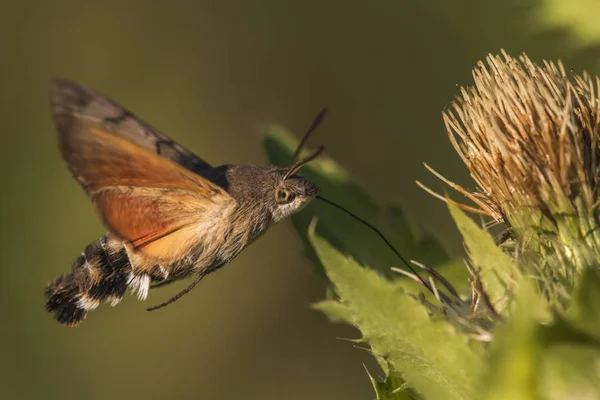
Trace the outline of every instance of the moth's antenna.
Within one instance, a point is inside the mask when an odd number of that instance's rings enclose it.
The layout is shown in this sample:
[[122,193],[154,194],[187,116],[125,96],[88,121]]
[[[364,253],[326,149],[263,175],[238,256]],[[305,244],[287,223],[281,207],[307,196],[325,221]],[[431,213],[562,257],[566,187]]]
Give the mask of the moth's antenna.
[[199,274],[196,278],[189,286],[179,293],[173,297],[166,301],[156,306],[147,309],[147,311],[153,311],[164,307],[167,306],[176,301],[192,290],[202,279],[207,273],[204,272]]
[[323,152],[325,148],[321,145],[317,150],[310,155],[298,161],[290,167],[288,171],[286,173],[283,178],[283,181],[287,179],[299,170],[300,168],[316,158]]
[[381,231],[371,224],[338,204],[319,195],[317,195],[316,198],[342,211],[353,218],[369,228],[377,234],[386,244],[401,260],[409,269],[413,274],[417,276],[420,283],[424,285],[429,291],[435,294],[433,289],[428,282],[424,280],[410,264],[395,248],[389,241]]
[[304,135],[297,147],[292,157],[292,163],[296,162],[299,155],[307,141],[309,137],[317,128],[320,124],[327,113],[327,109],[323,107],[320,111],[313,120],[313,121],[309,128]]
[[327,113],[327,109],[323,108],[316,116],[308,129],[302,138],[295,151],[292,156],[292,164],[286,174],[284,175],[283,180],[287,179],[295,173],[303,166],[316,158],[324,151],[324,147],[321,146],[312,154],[303,159],[297,160],[306,143],[311,134],[316,130],[321,123],[323,119]]

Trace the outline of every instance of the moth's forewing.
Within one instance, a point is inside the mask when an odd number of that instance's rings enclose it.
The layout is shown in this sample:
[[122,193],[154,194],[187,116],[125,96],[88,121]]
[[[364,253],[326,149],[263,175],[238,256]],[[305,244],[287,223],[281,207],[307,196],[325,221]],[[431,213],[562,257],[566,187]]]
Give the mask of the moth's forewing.
[[200,191],[203,196],[210,196],[224,191],[211,182],[167,159],[161,157],[117,135],[103,127],[96,122],[86,119],[79,119],[70,125],[70,131],[59,131],[60,150],[70,169],[89,195],[93,195],[100,190],[105,190],[109,187],[122,186],[147,187]]
[[192,152],[177,143],[105,96],[87,87],[76,82],[64,79],[53,79],[50,93],[51,107],[58,131],[71,131],[71,125],[79,120],[84,119],[95,122],[109,130],[115,134],[128,140],[132,143],[149,151],[153,152],[201,175],[211,169],[210,165]]
[[[131,139],[121,131],[115,131],[115,126],[124,127],[120,124],[112,125],[103,120],[78,113],[82,111],[81,103],[64,104],[59,101],[74,101],[73,96],[55,95],[53,107],[59,138],[61,152],[73,174],[90,196],[102,221],[109,232],[129,244],[132,251],[139,252],[149,259],[148,265],[179,261],[196,244],[198,229],[202,228],[212,216],[229,207],[234,201],[221,187],[168,158],[162,157],[150,149]],[[128,112],[126,118],[134,118]]]

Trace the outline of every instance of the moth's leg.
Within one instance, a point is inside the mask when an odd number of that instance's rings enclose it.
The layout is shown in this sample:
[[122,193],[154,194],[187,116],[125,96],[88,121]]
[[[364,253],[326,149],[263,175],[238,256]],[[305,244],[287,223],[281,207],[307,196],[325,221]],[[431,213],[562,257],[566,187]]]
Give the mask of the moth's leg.
[[164,307],[176,301],[189,292],[202,280],[204,276],[208,275],[212,271],[206,270],[199,272],[194,281],[185,289],[173,297],[166,301],[156,306],[147,309],[147,311],[153,311]]
[[173,278],[169,278],[159,281],[153,281],[150,288],[153,289],[158,288],[169,285],[169,284],[173,283],[179,279]]

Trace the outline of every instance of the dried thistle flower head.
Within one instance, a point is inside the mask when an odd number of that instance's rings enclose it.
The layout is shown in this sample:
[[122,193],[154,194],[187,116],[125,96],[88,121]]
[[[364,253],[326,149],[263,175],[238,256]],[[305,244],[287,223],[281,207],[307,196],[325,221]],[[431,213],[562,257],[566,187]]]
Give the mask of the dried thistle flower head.
[[561,62],[555,63],[543,61],[543,65],[534,64],[524,53],[518,60],[502,52],[501,56],[488,56],[485,63],[480,61],[473,71],[475,86],[461,89],[461,94],[443,116],[451,142],[469,170],[478,187],[476,191],[470,192],[456,185],[452,185],[477,205],[477,211],[507,225],[520,243],[533,243],[542,254],[556,256],[554,262],[564,267],[559,271],[554,270],[545,276],[553,280],[566,278],[571,281],[573,270],[597,264],[600,245],[598,194],[600,178],[600,103],[598,97],[600,81],[586,73],[580,76],[573,73],[567,74]]

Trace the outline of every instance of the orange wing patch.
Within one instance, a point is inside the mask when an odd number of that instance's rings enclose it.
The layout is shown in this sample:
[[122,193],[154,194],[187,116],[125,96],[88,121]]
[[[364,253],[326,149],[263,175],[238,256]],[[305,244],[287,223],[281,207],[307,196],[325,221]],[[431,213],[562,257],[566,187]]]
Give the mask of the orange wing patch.
[[203,199],[198,198],[190,193],[170,191],[158,189],[136,188],[115,188],[98,193],[92,201],[110,229],[122,239],[130,241],[136,247],[140,247],[153,239],[159,239],[159,235],[174,231],[184,226],[197,222],[205,211]]
[[101,219],[108,231],[128,243],[133,251],[142,255],[149,269],[158,263],[171,263],[182,259],[200,241],[199,231],[209,224],[219,223],[219,219],[236,201],[223,189],[209,180],[122,137],[116,135],[98,121],[75,118],[69,126],[69,131],[59,131],[61,151],[73,174],[90,196]]
[[93,201],[100,216],[109,231],[131,245],[132,250],[142,253],[156,263],[169,263],[180,259],[187,254],[200,238],[199,231],[208,222],[221,222],[216,220],[220,215],[219,210],[225,209],[230,197],[216,196],[209,200],[189,191],[166,189],[114,187],[100,192],[94,196]]

